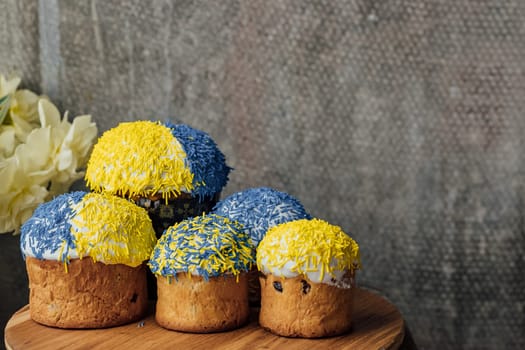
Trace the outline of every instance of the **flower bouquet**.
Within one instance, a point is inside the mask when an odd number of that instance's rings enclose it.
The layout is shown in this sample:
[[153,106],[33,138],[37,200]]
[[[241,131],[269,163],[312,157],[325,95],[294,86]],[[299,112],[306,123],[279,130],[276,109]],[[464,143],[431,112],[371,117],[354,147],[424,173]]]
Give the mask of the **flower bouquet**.
[[62,118],[55,105],[44,96],[39,96],[28,90],[18,89],[20,78],[7,79],[0,73],[0,233],[11,232],[18,233],[21,225],[28,219],[39,204],[67,191],[73,182],[83,177],[82,169],[85,165],[97,134],[97,128],[90,115],[77,116],[69,123],[67,111]]

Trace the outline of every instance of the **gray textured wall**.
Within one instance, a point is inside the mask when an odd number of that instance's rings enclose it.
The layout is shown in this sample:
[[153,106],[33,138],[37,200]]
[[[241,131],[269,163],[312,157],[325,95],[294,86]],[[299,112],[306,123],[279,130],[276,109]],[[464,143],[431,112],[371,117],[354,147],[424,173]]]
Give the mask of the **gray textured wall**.
[[[515,1],[350,1],[238,1],[216,2],[184,1],[120,1],[0,0],[0,72],[18,71],[25,86],[48,95],[61,108],[76,114],[91,113],[101,132],[127,120],[170,118],[207,131],[218,143],[234,170],[224,195],[253,186],[268,185],[297,196],[312,214],[344,227],[361,244],[364,268],[358,281],[382,290],[402,311],[419,347],[431,349],[507,349],[524,347],[525,311],[524,159],[525,61],[525,2]],[[26,302],[25,279],[14,237],[0,237],[2,318]],[[10,278],[9,269],[20,275]]]

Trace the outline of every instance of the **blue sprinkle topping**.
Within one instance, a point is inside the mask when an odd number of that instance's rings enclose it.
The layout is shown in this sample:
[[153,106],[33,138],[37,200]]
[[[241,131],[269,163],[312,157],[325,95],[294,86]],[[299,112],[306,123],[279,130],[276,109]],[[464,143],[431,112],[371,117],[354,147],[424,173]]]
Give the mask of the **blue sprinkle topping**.
[[27,255],[33,256],[39,259],[44,259],[44,254],[60,253],[59,260],[63,262],[67,262],[68,252],[70,248],[74,249],[75,245],[71,231],[70,219],[77,214],[71,208],[82,200],[86,193],[82,191],[77,191],[61,195],[48,202],[39,205],[31,218],[24,223],[21,228],[20,246],[23,251],[27,251]]
[[226,165],[225,157],[216,144],[208,134],[184,124],[174,124],[168,121],[163,124],[170,129],[172,134],[181,144],[187,156],[187,165],[194,176],[193,183],[194,188],[192,194],[202,202],[206,197],[212,197],[221,191],[228,181],[228,176],[232,168]]
[[229,218],[240,223],[249,235],[252,245],[256,248],[264,237],[268,229],[279,224],[300,219],[311,219],[311,217],[305,210],[301,203],[295,198],[288,194],[266,187],[260,187],[238,192],[217,203],[212,212]]
[[243,232],[239,224],[224,217],[212,214],[208,214],[188,219],[168,228],[161,237],[153,251],[148,265],[154,274],[164,276],[175,276],[179,273],[197,274],[207,280],[211,277],[223,276],[228,274],[237,276],[242,272],[248,272],[255,261],[252,254],[251,247],[247,234]]

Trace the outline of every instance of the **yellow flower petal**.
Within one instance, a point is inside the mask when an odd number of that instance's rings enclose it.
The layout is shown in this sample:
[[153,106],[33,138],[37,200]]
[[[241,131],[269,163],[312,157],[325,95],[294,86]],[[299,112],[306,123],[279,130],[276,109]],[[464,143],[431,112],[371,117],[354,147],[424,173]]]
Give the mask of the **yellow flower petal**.
[[39,121],[37,109],[37,102],[39,98],[37,95],[27,90],[21,90],[16,92],[13,94],[9,94],[10,98],[5,106],[8,110],[2,124],[5,126],[12,126],[15,131],[16,139],[17,143],[24,143],[28,133],[34,128],[38,127],[40,123]]
[[13,98],[11,102],[10,111],[11,115],[15,114],[15,115],[29,123],[35,127],[38,127],[40,124],[38,113],[38,101],[42,98],[34,93],[28,90],[19,90],[14,93]]
[[3,179],[0,182],[0,198],[7,196],[11,189],[14,181],[15,175],[17,171],[17,166],[16,159],[13,157],[8,159],[0,161],[0,179]]
[[22,143],[26,142],[27,137],[30,132],[35,128],[35,126],[28,122],[23,118],[16,114],[10,114],[11,123],[13,128],[14,128],[16,137],[18,143]]
[[51,139],[51,128],[41,128],[39,129],[35,129],[28,135],[26,143],[18,146],[15,151],[15,156],[17,160],[17,164],[20,171],[26,175],[34,184],[43,184],[49,182],[56,171],[52,159],[55,153],[55,146]]
[[6,126],[0,125],[0,159],[4,158],[8,158],[12,156],[14,152],[16,146],[15,131],[12,126]]
[[17,234],[21,225],[30,217],[37,206],[45,201],[48,192],[43,186],[33,185],[28,187],[18,189],[18,191],[11,192],[9,196],[2,196],[0,199],[0,233],[15,231]]
[[60,122],[60,114],[58,110],[55,105],[48,101],[44,99],[40,99],[38,102],[38,112],[40,120],[41,127],[52,126],[57,126]]
[[0,97],[2,97],[9,94],[14,93],[21,81],[22,80],[18,77],[14,77],[8,80],[6,79],[4,75],[0,74]]

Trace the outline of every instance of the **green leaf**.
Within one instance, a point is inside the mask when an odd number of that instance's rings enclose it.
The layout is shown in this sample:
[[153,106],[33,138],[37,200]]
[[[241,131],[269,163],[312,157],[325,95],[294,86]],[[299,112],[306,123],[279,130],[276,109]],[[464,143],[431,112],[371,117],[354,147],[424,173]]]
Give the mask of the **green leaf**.
[[6,116],[9,109],[10,103],[10,96],[9,94],[2,97],[0,97],[0,125],[2,124]]

